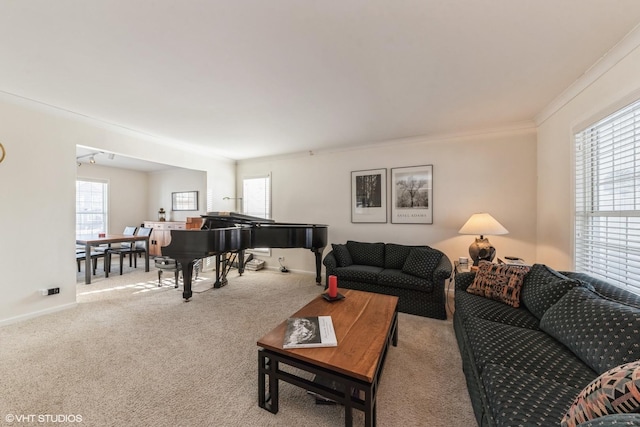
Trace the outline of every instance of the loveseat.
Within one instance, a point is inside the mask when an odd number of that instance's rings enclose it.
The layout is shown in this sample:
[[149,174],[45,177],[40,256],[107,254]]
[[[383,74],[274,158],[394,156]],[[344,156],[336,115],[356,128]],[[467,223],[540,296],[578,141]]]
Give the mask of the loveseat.
[[455,299],[454,328],[462,358],[463,369],[475,415],[480,426],[640,426],[640,296],[583,273],[559,272],[539,263],[529,267],[518,267],[481,262],[478,272],[458,273],[455,277]]
[[445,281],[451,276],[452,268],[451,263],[447,256],[439,250],[424,246],[412,246],[389,243],[375,243],[348,241],[344,244],[332,244],[332,250],[324,258],[323,263],[326,268],[327,287],[329,275],[335,275],[338,279],[338,287],[391,295],[399,297],[398,310],[410,314],[446,320],[445,295]]

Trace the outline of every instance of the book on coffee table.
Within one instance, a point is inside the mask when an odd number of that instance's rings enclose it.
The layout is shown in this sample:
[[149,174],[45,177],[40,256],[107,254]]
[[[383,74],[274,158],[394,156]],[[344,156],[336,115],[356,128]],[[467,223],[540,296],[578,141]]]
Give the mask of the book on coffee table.
[[310,317],[297,317],[287,319],[287,326],[285,332],[283,345],[283,349],[324,347],[333,347],[337,346],[337,340],[331,317],[332,316],[312,316]]

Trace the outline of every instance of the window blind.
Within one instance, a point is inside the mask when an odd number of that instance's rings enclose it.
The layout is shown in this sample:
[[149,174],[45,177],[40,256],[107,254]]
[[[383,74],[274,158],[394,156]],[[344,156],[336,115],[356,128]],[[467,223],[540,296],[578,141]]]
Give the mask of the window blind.
[[94,237],[103,232],[108,232],[108,222],[107,201],[108,185],[106,181],[80,179],[76,181],[76,238],[85,238]]
[[243,179],[243,213],[249,215],[262,218],[269,219],[271,218],[271,196],[270,175],[265,176],[246,178]]
[[576,163],[575,178],[575,256],[576,270],[598,276],[640,294],[640,104],[639,100],[575,134],[575,159]]
[[[267,219],[271,219],[271,192],[270,175],[252,177],[243,179],[243,196],[242,201],[243,213],[248,215]],[[253,248],[250,252],[270,254],[270,248]]]

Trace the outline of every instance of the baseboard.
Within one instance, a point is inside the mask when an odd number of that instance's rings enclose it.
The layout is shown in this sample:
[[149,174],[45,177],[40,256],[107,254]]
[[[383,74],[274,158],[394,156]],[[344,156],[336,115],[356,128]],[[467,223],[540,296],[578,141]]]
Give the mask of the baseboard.
[[0,320],[0,327],[15,323],[21,322],[30,319],[57,312],[69,309],[74,308],[78,305],[77,301],[72,303],[66,304],[34,312],[29,313],[22,315],[2,320]]

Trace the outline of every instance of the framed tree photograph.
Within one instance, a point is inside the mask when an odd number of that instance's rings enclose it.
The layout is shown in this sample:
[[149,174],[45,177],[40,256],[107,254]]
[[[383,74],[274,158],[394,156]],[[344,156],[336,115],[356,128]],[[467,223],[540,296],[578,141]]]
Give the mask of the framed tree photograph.
[[382,169],[376,169],[351,172],[351,185],[352,223],[387,223],[386,185],[386,168]]
[[391,223],[408,223],[433,224],[433,165],[418,166],[397,168],[391,168],[391,201],[392,205],[391,214]]

